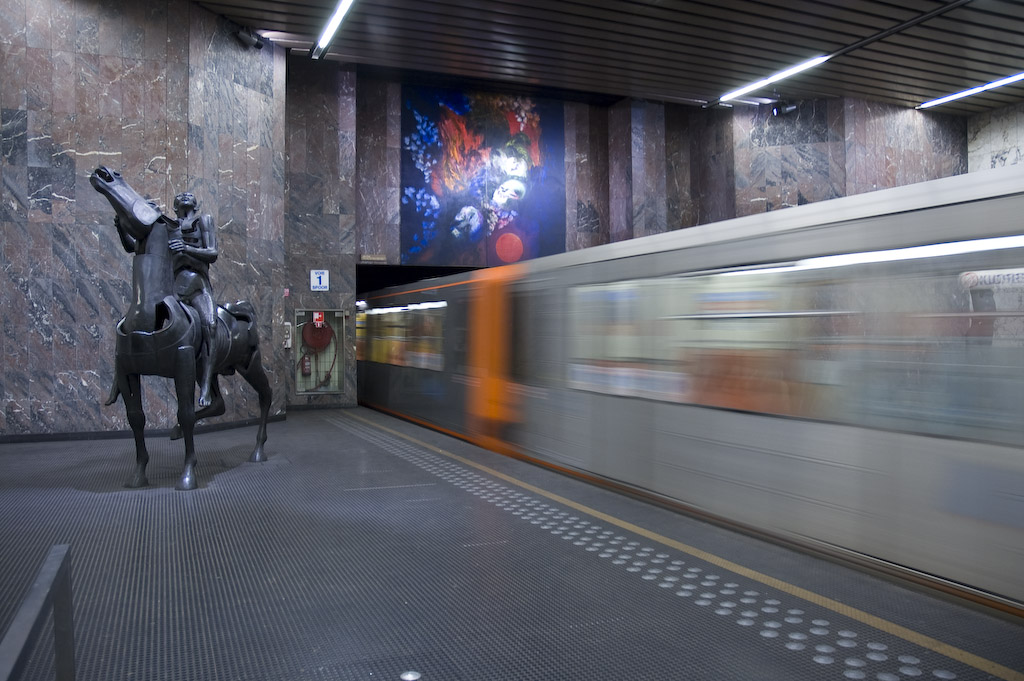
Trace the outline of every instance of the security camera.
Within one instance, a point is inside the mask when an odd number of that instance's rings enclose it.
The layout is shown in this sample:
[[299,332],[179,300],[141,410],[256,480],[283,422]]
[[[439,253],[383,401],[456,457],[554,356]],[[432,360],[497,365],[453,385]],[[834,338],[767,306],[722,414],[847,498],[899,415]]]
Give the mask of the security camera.
[[237,39],[245,46],[250,48],[261,49],[264,47],[264,40],[261,36],[247,29],[240,29],[236,34]]
[[772,107],[772,115],[776,117],[792,113],[797,109],[796,105],[780,101],[775,103]]

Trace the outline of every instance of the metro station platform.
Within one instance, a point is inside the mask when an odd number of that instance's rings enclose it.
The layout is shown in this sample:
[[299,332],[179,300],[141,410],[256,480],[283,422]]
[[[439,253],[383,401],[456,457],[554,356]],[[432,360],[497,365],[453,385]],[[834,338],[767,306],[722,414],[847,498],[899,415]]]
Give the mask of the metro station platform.
[[[200,489],[188,493],[173,490],[183,459],[182,443],[150,437],[149,489],[122,489],[135,461],[132,439],[0,445],[0,632],[5,631],[51,545],[71,544],[78,679],[199,680],[545,681],[550,680],[751,681],[873,679],[1024,680],[1024,622],[916,590],[861,571],[728,530],[537,466],[501,456],[365,408],[296,412],[270,426],[266,464],[247,463],[255,427],[198,435]],[[47,628],[33,652],[24,679],[54,678],[52,634]]]

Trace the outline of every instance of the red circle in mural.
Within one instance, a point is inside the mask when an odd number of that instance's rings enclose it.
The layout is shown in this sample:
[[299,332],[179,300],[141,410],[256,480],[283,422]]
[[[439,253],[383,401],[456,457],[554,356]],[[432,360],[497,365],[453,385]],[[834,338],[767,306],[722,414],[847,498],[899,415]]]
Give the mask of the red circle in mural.
[[510,232],[506,232],[498,237],[495,247],[498,258],[502,261],[508,263],[516,262],[522,257],[524,249],[522,241],[518,235]]

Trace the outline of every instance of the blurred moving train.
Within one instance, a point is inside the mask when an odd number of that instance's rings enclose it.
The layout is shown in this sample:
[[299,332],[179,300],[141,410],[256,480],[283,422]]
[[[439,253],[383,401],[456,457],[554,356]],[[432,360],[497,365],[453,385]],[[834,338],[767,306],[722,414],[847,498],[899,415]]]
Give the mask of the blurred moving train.
[[359,401],[491,448],[623,485],[751,529],[912,573],[1019,609],[1024,602],[1024,170],[1018,167],[960,176],[772,212],[375,292],[360,301],[357,319]]

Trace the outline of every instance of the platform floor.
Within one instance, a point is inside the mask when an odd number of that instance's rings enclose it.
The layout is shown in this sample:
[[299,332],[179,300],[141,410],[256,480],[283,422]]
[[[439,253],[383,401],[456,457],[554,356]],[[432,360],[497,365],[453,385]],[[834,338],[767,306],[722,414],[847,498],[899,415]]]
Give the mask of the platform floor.
[[[78,678],[158,680],[394,680],[415,671],[423,681],[672,680],[745,681],[847,679],[989,679],[1024,680],[1024,625],[672,512],[533,465],[513,460],[367,409],[298,412],[270,425],[266,464],[247,463],[255,427],[199,435],[199,490],[185,493],[173,490],[183,457],[181,443],[151,437],[150,488],[124,490],[135,453],[129,439],[0,445],[0,631],[5,631],[51,544],[72,545]],[[52,642],[45,636],[33,654],[26,679],[53,679]]]

